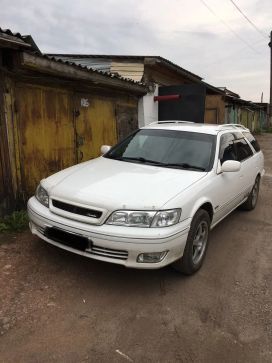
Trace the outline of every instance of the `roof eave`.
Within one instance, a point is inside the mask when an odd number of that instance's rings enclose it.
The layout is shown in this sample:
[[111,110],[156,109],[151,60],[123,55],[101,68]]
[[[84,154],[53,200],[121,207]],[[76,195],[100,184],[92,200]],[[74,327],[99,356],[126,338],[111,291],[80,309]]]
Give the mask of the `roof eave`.
[[56,76],[61,76],[67,78],[87,81],[92,83],[106,86],[119,89],[120,90],[128,90],[136,94],[143,94],[147,93],[147,87],[146,85],[130,81],[116,76],[93,70],[81,67],[75,64],[71,64],[50,58],[48,56],[44,56],[26,52],[21,53],[21,66],[24,68],[37,71],[44,73],[49,74]]

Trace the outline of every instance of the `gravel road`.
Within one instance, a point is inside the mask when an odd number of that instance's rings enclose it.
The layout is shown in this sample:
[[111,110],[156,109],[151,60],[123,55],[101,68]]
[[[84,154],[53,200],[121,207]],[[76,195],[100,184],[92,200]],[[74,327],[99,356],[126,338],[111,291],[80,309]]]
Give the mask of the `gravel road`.
[[0,234],[0,362],[133,362],[272,362],[272,135],[266,134],[259,137],[266,159],[266,175],[262,181],[260,198],[257,208],[252,212],[235,211],[212,231],[208,253],[202,269],[192,277],[183,277],[170,268],[154,271],[129,270],[121,267],[83,258],[52,247],[32,236],[28,231],[21,234]]

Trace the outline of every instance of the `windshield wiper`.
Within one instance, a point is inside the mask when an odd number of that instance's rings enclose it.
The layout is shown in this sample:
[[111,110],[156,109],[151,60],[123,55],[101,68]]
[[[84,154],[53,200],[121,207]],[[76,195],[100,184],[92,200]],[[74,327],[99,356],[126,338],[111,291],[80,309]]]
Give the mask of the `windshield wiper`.
[[136,161],[141,163],[145,163],[149,164],[156,165],[164,167],[177,167],[185,169],[192,169],[204,171],[207,170],[203,167],[197,166],[186,163],[166,163],[158,161],[147,159],[143,157],[128,157],[122,156],[124,157],[115,158],[113,159],[124,161]]
[[167,167],[180,167],[186,169],[192,169],[204,171],[207,170],[203,167],[197,166],[186,163],[165,163],[164,165]]
[[148,159],[141,157],[122,157],[117,160],[132,161],[138,161],[142,163],[147,163],[157,165],[164,165],[166,164],[158,161]]

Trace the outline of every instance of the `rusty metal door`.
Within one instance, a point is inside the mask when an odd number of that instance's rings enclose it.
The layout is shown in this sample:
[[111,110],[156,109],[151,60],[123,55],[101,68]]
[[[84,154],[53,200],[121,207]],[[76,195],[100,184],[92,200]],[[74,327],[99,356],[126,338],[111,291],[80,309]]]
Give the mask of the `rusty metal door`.
[[75,124],[76,134],[77,156],[77,161],[80,162],[89,160],[98,157],[100,154],[100,148],[102,144],[113,145],[117,142],[116,129],[115,106],[113,101],[100,97],[84,94],[77,94],[75,97]]
[[37,185],[41,179],[60,170],[76,163],[75,146],[75,135],[73,115],[73,95],[67,91],[62,89],[22,84],[17,84],[15,99],[16,105],[17,127],[18,127],[20,160],[22,180],[22,187],[26,197],[33,194]]
[[137,103],[135,104],[117,105],[116,110],[117,125],[118,137],[118,141],[122,140],[134,131],[138,129],[138,112]]
[[205,111],[205,123],[216,124],[218,123],[218,112],[217,108],[207,108]]

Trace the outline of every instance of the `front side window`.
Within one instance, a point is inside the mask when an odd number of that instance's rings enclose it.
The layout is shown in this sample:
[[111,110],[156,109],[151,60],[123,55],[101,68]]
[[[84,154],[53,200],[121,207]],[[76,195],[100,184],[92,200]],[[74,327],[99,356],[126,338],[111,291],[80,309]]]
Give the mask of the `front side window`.
[[107,153],[104,157],[130,162],[143,163],[165,167],[187,169],[199,171],[207,171],[211,169],[214,158],[214,152],[216,139],[215,135],[204,134],[193,132],[171,130],[153,129],[141,129],[118,144]]
[[226,133],[228,134],[224,134],[221,136],[220,145],[219,157],[221,164],[228,160],[237,160],[236,152],[234,144],[235,138],[233,134],[231,133]]

